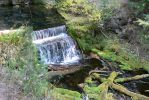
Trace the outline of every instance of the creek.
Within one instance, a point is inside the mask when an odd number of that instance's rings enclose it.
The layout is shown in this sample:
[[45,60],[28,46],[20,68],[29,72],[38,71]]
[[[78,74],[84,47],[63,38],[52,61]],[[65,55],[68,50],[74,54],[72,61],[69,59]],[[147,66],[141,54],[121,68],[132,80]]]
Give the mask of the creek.
[[[3,29],[9,29],[14,28],[12,29],[18,28],[23,25],[26,26],[32,26],[35,31],[34,30],[33,39],[33,44],[34,42],[39,50],[39,52],[40,60],[44,62],[42,63],[48,64],[61,69],[64,74],[62,75],[56,75],[56,74],[51,78],[50,82],[55,82],[56,79],[56,83],[53,83],[58,87],[65,88],[76,91],[81,92],[77,85],[84,82],[85,79],[88,75],[91,70],[97,70],[104,67],[106,63],[106,65],[109,69],[105,71],[111,71],[109,72],[116,71],[120,71],[122,74],[123,72],[122,77],[134,76],[135,75],[147,73],[147,72],[143,70],[133,71],[125,71],[125,72],[118,68],[112,66],[119,65],[115,62],[111,62],[115,64],[111,65],[110,66],[109,61],[94,58],[84,59],[81,53],[77,48],[77,45],[71,37],[67,34],[66,27],[61,25],[65,25],[65,19],[58,13],[56,9],[52,8],[48,9],[42,6],[25,6],[23,7],[19,6],[15,6],[13,7],[0,7],[0,30]],[[127,87],[129,90],[149,96],[149,93],[145,91],[149,89],[149,79],[145,77],[145,79],[123,83],[123,85]],[[132,98],[119,94],[118,92],[111,89],[110,91],[114,92],[116,94],[116,98],[120,100],[128,100]],[[74,73],[68,73],[68,69],[66,73],[63,71],[63,67],[67,68],[66,67],[71,69],[72,68],[79,68],[79,70],[73,71],[72,72]],[[60,72],[55,69],[56,73]],[[77,62],[77,64],[75,63],[73,62]],[[54,71],[52,70],[50,69],[50,71]],[[56,27],[58,26],[62,27]],[[50,28],[53,27],[55,28]],[[104,73],[107,74],[109,73]]]

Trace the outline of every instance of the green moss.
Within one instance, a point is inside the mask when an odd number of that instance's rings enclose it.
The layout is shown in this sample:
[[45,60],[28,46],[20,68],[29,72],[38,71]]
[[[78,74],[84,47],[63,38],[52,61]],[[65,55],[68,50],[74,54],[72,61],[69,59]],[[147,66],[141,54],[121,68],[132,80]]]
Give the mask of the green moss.
[[85,80],[85,84],[86,83],[90,84],[93,83],[92,78],[91,77],[87,77]]
[[53,97],[51,98],[54,98],[54,100],[82,100],[81,95],[81,94],[75,91],[68,90],[66,89],[58,88],[54,88],[51,93],[53,93],[49,95]]
[[90,94],[90,93],[94,94],[92,93],[97,93],[97,94],[101,92],[99,87],[90,87],[86,85],[84,88],[85,91]]
[[116,55],[114,53],[107,51],[101,51],[96,49],[92,49],[91,51],[96,53],[100,56],[106,59],[113,60],[111,61],[116,61]]
[[89,98],[95,100],[99,100],[100,95],[101,91],[100,87],[98,86],[91,86],[85,85],[84,90],[87,94]]
[[147,61],[140,59],[134,55],[129,53],[125,51],[119,51],[119,54],[115,54],[115,52],[107,51],[101,51],[96,49],[92,49],[92,52],[94,52],[99,55],[99,56],[104,58],[115,62],[116,60],[116,62],[120,62],[120,63],[119,67],[124,70],[130,70],[142,68],[147,69],[145,70],[149,71],[148,69],[149,63]]

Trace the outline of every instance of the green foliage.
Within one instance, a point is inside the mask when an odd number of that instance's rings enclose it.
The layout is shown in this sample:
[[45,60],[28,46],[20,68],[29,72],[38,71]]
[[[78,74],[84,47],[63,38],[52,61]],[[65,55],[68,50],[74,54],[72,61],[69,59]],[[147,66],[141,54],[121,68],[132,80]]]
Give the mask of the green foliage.
[[109,18],[113,15],[114,15],[114,10],[120,8],[121,4],[121,0],[97,0],[95,3],[96,8],[100,10],[101,12],[101,18],[102,20],[100,21],[103,21]]
[[[32,28],[21,28],[20,31],[15,31],[17,32],[7,34],[0,37],[1,42],[2,44],[1,49],[4,49],[4,51],[8,48],[8,52],[5,53],[6,56],[8,56],[5,62],[7,62],[3,65],[11,69],[18,70],[19,76],[21,77],[20,81],[22,81],[22,86],[23,94],[25,94],[25,95],[33,100],[42,99],[44,96],[45,91],[48,91],[48,83],[47,78],[48,74],[46,66],[42,64],[38,61],[37,51],[35,47],[32,43],[31,36]],[[13,56],[15,52],[17,52],[16,55],[11,58],[9,56],[9,52],[13,52],[12,53]],[[16,50],[11,51],[15,46],[17,51],[15,51]],[[4,52],[0,52],[1,53],[3,54]],[[5,44],[6,46],[2,45]],[[10,46],[11,45],[13,46]]]
[[90,32],[86,32],[86,34],[82,34],[82,36],[78,38],[77,39],[77,40],[79,44],[82,49],[82,50],[87,51],[91,51],[92,48],[96,48],[96,47],[100,49],[102,49],[102,48],[104,44],[100,43],[102,42],[102,39],[103,37],[99,35],[95,36],[94,36],[93,32],[89,31]]
[[149,28],[149,14],[146,14],[144,20],[138,19],[138,21],[136,21],[140,24],[138,25],[141,25],[146,28]]
[[132,2],[134,1],[130,2],[129,1],[129,6],[133,8],[134,8],[135,12],[133,12],[137,15],[144,11],[144,10],[148,8],[148,4],[149,0],[138,0],[140,1]]
[[[146,69],[148,65],[146,64],[148,64],[147,61],[144,61],[140,59],[134,55],[122,50],[117,53],[109,51],[105,50],[107,51],[101,51],[96,49],[92,49],[92,51],[98,54],[99,56],[105,58],[103,59],[107,59],[116,62],[114,61],[119,62],[120,62],[120,63],[119,67],[124,70],[130,70],[142,68]],[[147,71],[149,71],[148,69]]]
[[[63,1],[59,1],[57,4],[57,9],[58,7],[60,14],[61,12],[63,16],[63,13],[68,14],[70,14],[74,17],[83,16],[87,16],[86,20],[87,19],[95,21],[100,20],[101,15],[99,9],[98,11],[95,7],[85,0],[61,0]],[[67,20],[67,17],[66,18]]]
[[[143,18],[142,19],[138,19],[137,21],[140,26],[144,27],[142,28],[142,31],[140,32],[140,37],[142,38],[142,43],[144,45],[149,43],[149,31],[148,30],[149,29],[149,14],[147,14],[144,16],[144,19]],[[142,19],[143,19],[143,20]]]
[[149,22],[148,21],[144,21],[140,19],[136,22],[139,22],[139,25],[142,25],[146,27],[149,26]]
[[94,5],[90,4],[88,1],[84,0],[63,0],[59,1],[56,2],[58,2],[57,5],[58,10],[59,8],[59,13],[67,20],[68,30],[72,37],[77,38],[77,40],[82,50],[85,50],[90,48],[90,46],[85,42],[90,42],[91,45],[92,43],[92,41],[90,41],[90,35],[92,35],[90,31],[90,29],[91,29],[96,26],[98,22],[99,22],[101,18],[101,14],[100,10],[97,10]]
[[120,7],[122,5],[120,3],[122,2],[119,0],[99,0],[96,2],[96,6],[100,9],[116,9]]
[[48,91],[48,82],[47,80],[48,76],[48,72],[46,66],[41,64],[42,63],[39,63],[38,59],[37,52],[34,46],[31,47],[27,50],[31,52],[25,52],[29,54],[25,54],[27,55],[27,58],[25,58],[23,57],[25,61],[23,63],[23,68],[19,70],[23,73],[22,74],[21,76],[24,78],[23,83],[23,87],[24,93],[28,96],[33,97],[31,98],[38,99],[36,98],[40,99],[40,98],[42,99],[45,94],[46,91]]
[[22,36],[23,34],[21,33],[24,33],[24,30],[22,26],[20,29],[16,30],[13,32],[9,34],[10,33],[6,34],[2,35],[4,34],[0,35],[0,42],[3,42],[11,44],[17,45],[21,44],[22,40]]

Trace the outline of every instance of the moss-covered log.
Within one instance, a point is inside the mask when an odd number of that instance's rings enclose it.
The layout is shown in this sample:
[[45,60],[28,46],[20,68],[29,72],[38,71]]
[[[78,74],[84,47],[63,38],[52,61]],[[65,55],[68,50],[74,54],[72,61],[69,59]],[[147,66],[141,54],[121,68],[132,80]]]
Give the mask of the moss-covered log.
[[[118,73],[114,72],[112,72],[107,80],[105,81],[100,85],[99,86],[101,90],[101,94],[100,95],[99,100],[108,100],[109,96],[108,95],[108,91],[109,87],[113,82],[116,77],[117,77]],[[111,97],[110,96],[110,98],[111,98]]]
[[149,74],[144,74],[142,75],[137,75],[133,77],[121,78],[119,78],[117,79],[113,81],[119,83],[130,81],[138,80],[149,77]]
[[149,77],[149,74],[139,75],[133,77],[125,78],[120,78],[115,80],[116,76],[117,78],[118,73],[116,72],[112,72],[109,77],[108,79],[101,77],[100,74],[96,73],[91,74],[93,79],[96,79],[102,82],[103,82],[103,83],[99,85],[100,89],[102,90],[100,98],[100,100],[104,100],[102,99],[108,100],[107,97],[108,93],[107,90],[108,92],[108,87],[110,87],[116,90],[129,96],[136,100],[149,100],[149,97],[136,93],[130,91],[126,88],[123,86],[119,84],[113,82],[124,82],[128,81],[141,79],[144,78]]
[[149,97],[136,93],[130,91],[123,86],[119,84],[116,84],[112,83],[111,86],[112,88],[118,91],[127,95],[131,97],[135,100],[149,100]]

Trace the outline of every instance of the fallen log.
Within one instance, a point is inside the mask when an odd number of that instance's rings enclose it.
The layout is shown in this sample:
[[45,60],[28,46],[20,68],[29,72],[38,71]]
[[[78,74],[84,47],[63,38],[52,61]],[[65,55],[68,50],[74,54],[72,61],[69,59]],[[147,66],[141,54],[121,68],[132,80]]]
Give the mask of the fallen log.
[[127,95],[131,97],[135,100],[149,100],[149,97],[136,93],[130,91],[126,88],[123,86],[119,84],[116,84],[112,83],[111,86],[112,88],[118,91]]
[[117,77],[118,73],[117,74],[114,70],[114,72],[112,72],[106,81],[105,81],[101,84],[99,86],[101,90],[101,91],[100,95],[99,100],[110,100],[107,98],[109,98],[108,94],[108,90],[111,83],[112,84],[115,78]]
[[136,100],[149,100],[149,97],[136,93],[130,91],[125,87],[121,85],[116,83],[117,82],[124,82],[128,81],[141,79],[144,78],[149,77],[149,74],[139,75],[133,77],[125,78],[120,78],[115,80],[116,76],[117,78],[118,73],[114,72],[112,72],[109,77],[108,79],[104,78],[101,77],[100,74],[96,73],[93,73],[91,77],[100,81],[100,82],[104,82],[98,86],[103,90],[101,93],[101,95],[100,100],[106,100],[105,97],[106,99],[108,92],[107,94],[108,88],[109,87],[110,87],[118,91],[131,97]]
[[130,81],[138,80],[149,77],[149,74],[144,74],[142,75],[137,75],[133,77],[121,78],[119,78],[117,79],[113,81],[119,83]]

